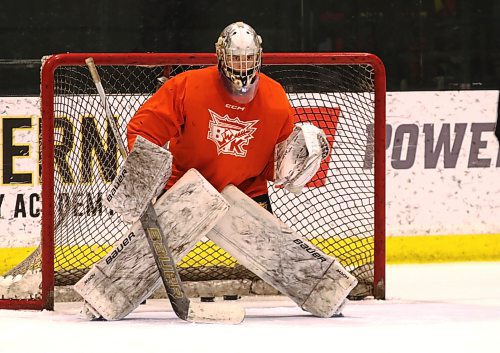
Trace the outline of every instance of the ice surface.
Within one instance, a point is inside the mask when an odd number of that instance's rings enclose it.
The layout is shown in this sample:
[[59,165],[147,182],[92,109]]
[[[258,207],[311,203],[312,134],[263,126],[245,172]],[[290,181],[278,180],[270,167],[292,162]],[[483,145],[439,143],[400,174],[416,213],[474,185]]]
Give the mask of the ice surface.
[[35,352],[39,353],[58,352],[84,353],[97,352],[197,352],[201,353],[220,352],[308,352],[318,350],[326,352],[453,352],[500,352],[500,262],[427,265],[396,265],[387,267],[387,301],[367,300],[349,303],[344,310],[345,317],[328,319],[315,318],[300,309],[292,302],[281,297],[244,298],[236,302],[246,307],[247,317],[241,325],[223,325],[191,324],[176,318],[166,300],[149,300],[125,319],[117,322],[87,322],[77,316],[81,303],[56,303],[55,312],[40,312],[0,310],[0,353]]

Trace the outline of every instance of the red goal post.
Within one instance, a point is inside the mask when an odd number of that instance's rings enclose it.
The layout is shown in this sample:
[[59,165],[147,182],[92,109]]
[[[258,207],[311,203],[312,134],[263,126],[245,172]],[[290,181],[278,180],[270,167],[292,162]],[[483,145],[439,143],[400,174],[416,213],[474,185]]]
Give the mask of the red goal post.
[[[106,131],[108,127],[98,119],[104,115],[90,76],[85,66],[85,59],[92,56],[101,74],[103,83],[124,136],[126,123],[137,109],[158,87],[160,76],[170,77],[181,71],[216,64],[215,54],[97,53],[56,54],[43,59],[41,72],[42,152],[42,209],[41,242],[38,250],[6,274],[18,279],[27,273],[41,275],[38,292],[11,298],[0,295],[0,308],[52,309],[54,302],[54,286],[73,284],[96,262],[102,257],[124,229],[118,217],[107,212],[100,204],[100,196],[123,161]],[[275,215],[327,253],[336,256],[360,281],[360,288],[354,290],[354,299],[366,296],[385,299],[385,68],[380,59],[374,55],[365,53],[264,53],[262,71],[283,85],[295,110],[297,121],[308,121],[325,130],[333,151],[301,195],[297,197],[270,184],[270,195]],[[232,280],[247,279],[256,280],[254,275],[237,264],[232,257],[207,239],[199,244],[178,266],[184,281]]]

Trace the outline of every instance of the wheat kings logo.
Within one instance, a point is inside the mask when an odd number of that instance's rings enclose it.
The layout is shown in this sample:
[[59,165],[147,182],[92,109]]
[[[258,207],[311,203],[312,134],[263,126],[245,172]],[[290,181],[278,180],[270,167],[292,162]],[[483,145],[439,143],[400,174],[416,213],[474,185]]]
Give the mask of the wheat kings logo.
[[215,143],[217,147],[217,151],[218,155],[223,154],[233,155],[239,157],[245,157],[248,152],[245,148],[253,137],[253,133],[257,130],[253,127],[259,120],[246,121],[242,121],[237,117],[232,119],[226,114],[225,116],[221,116],[209,109],[211,117],[209,124],[209,129],[207,138]]

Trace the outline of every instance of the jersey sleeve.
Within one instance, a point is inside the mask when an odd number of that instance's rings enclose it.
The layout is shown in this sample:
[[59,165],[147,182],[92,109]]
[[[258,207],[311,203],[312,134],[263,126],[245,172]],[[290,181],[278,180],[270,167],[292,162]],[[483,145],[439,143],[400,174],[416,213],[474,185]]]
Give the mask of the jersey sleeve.
[[150,98],[142,105],[127,125],[127,139],[129,150],[132,149],[138,134],[159,146],[163,146],[168,141],[179,134],[184,123],[183,103],[186,85],[186,75],[181,74],[169,80]]

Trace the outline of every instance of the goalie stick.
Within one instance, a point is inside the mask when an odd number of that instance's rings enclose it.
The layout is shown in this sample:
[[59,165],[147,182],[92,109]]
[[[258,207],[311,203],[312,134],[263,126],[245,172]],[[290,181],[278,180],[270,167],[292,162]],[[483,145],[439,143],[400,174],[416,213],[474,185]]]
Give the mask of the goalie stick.
[[[168,239],[163,233],[158,224],[157,216],[152,203],[150,202],[140,220],[163,283],[174,312],[180,319],[191,322],[198,323],[221,323],[238,324],[243,321],[245,313],[243,308],[232,304],[211,304],[194,302],[189,299],[185,292],[171,252],[167,244]],[[94,60],[90,57],[85,60],[100,97],[102,105],[105,111],[105,115],[116,140],[120,153],[124,159],[128,154],[126,146],[121,137],[110,107],[107,101],[106,95],[98,72]]]

